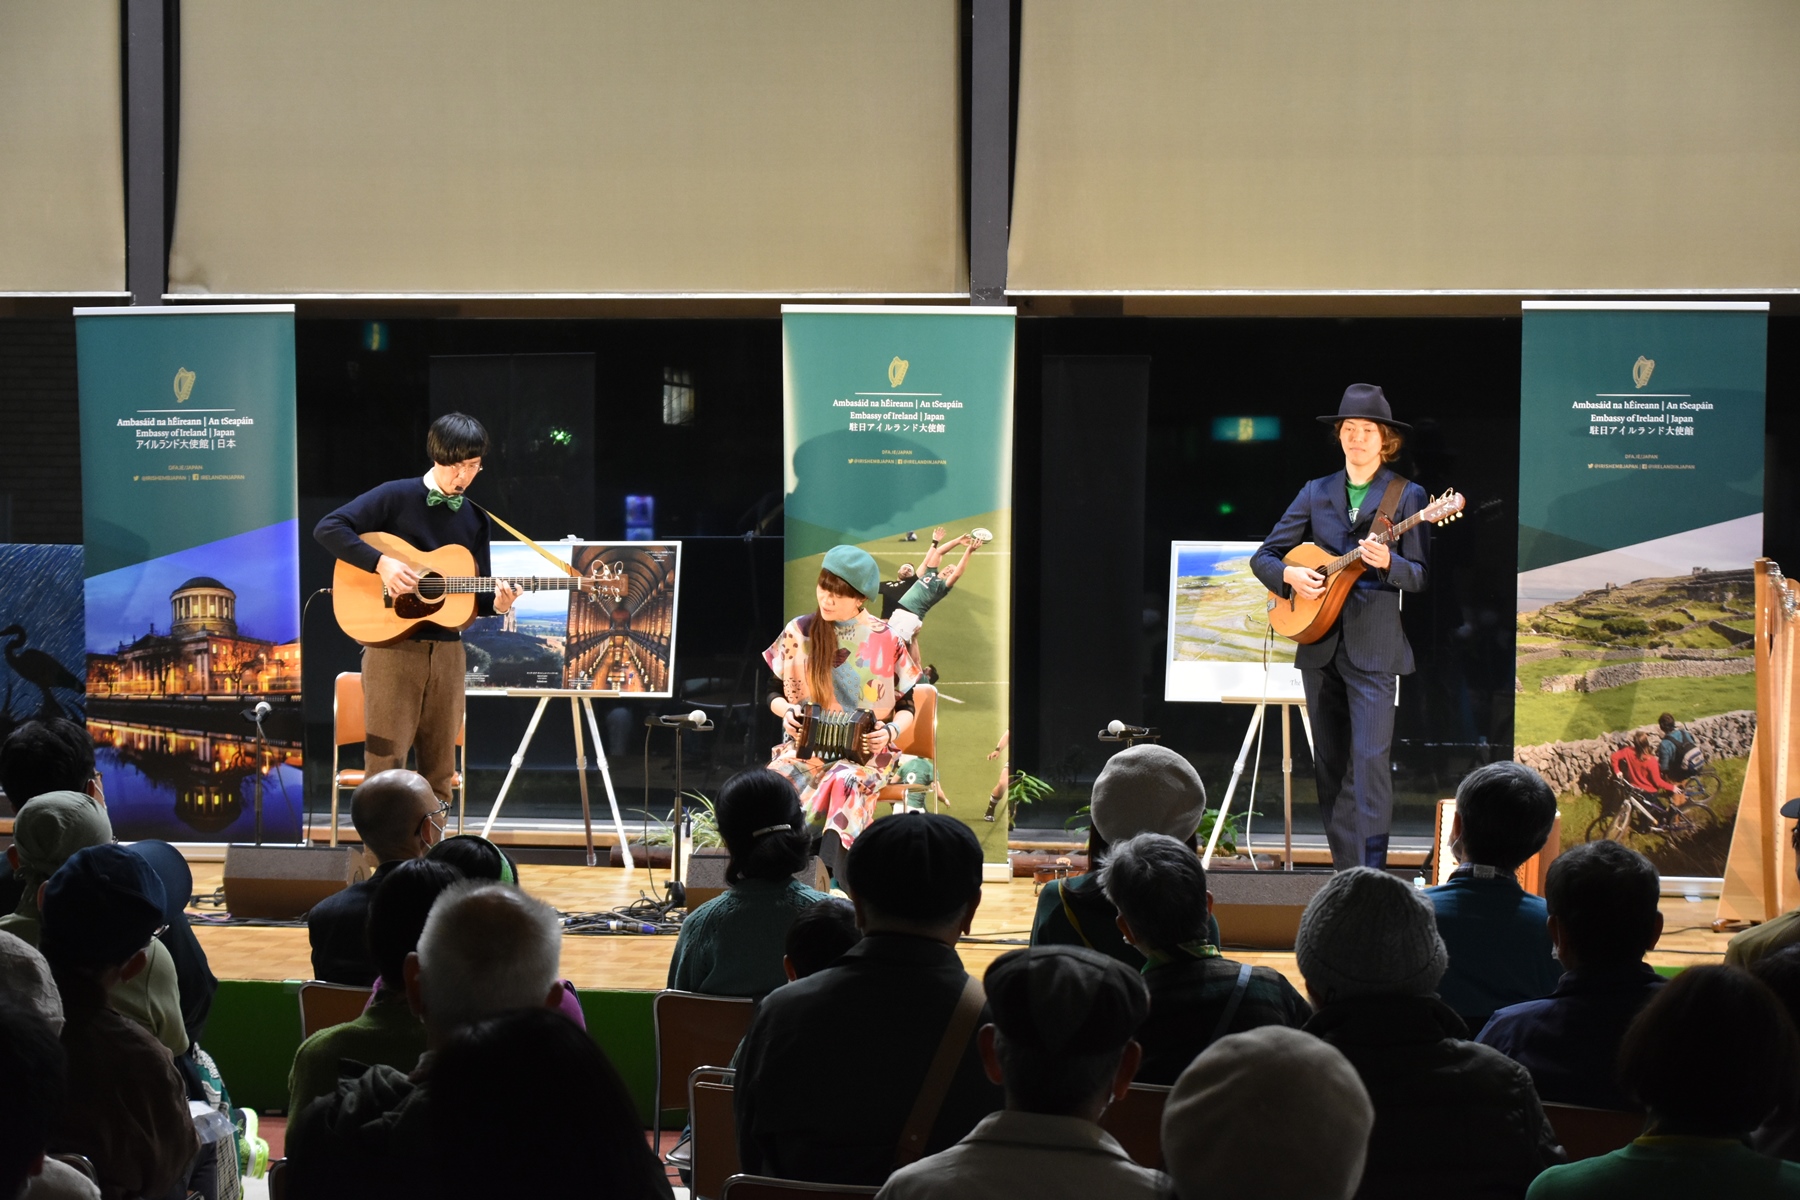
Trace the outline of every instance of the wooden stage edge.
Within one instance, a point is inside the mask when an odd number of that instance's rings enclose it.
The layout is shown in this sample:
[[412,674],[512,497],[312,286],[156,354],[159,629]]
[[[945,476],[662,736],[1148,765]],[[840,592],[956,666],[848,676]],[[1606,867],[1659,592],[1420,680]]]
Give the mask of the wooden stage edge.
[[[621,935],[567,935],[563,941],[562,973],[579,988],[654,991],[664,987],[675,941],[675,936]],[[221,979],[279,981],[311,978],[309,942],[305,928],[257,926],[209,926],[200,914],[207,910],[193,910],[196,932],[207,953],[214,974]],[[520,871],[526,890],[563,912],[595,912],[617,908],[646,895],[659,895],[668,873],[658,870],[525,864]],[[999,955],[1027,943],[1036,903],[1035,888],[1029,879],[986,883],[971,936],[957,948],[967,970],[980,973]],[[1722,961],[1727,936],[1711,932],[1712,903],[1665,895],[1661,905],[1665,918],[1665,935],[1648,960],[1655,966],[1689,966]],[[1292,952],[1228,951],[1230,958],[1277,968],[1300,988],[1304,987]],[[205,895],[222,884],[222,864],[194,862],[195,892]]]

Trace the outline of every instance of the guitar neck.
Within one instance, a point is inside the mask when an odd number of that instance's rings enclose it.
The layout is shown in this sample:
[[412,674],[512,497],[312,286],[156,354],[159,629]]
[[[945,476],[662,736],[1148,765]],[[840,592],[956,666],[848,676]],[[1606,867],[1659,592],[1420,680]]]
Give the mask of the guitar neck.
[[[1392,525],[1390,529],[1384,532],[1371,534],[1371,539],[1385,545],[1389,545],[1425,520],[1425,509]],[[1362,547],[1358,546],[1328,563],[1320,570],[1325,574],[1329,575],[1340,571],[1354,562],[1360,562],[1363,557]]]
[[496,577],[443,577],[431,581],[434,592],[440,590],[446,594],[482,594],[496,591],[498,585],[504,583],[522,592],[578,590],[585,581],[571,577],[530,577],[518,578]]

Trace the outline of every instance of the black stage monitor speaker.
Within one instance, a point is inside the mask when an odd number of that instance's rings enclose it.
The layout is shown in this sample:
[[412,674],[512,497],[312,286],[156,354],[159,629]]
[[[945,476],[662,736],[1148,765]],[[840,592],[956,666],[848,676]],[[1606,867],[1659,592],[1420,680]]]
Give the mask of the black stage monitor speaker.
[[1216,870],[1207,872],[1208,887],[1214,900],[1213,912],[1225,945],[1270,950],[1291,950],[1295,945],[1301,916],[1307,904],[1332,876],[1331,870],[1297,871],[1236,871]]
[[295,919],[305,914],[315,904],[365,875],[361,852],[350,846],[322,847],[227,845],[223,876],[226,907],[231,916],[273,919]]

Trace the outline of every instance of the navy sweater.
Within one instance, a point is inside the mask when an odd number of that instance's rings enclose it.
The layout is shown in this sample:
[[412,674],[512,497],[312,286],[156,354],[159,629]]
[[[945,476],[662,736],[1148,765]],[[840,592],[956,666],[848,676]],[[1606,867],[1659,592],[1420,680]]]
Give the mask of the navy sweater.
[[[460,511],[452,512],[448,505],[427,506],[428,492],[420,476],[381,484],[325,516],[315,527],[314,538],[334,556],[362,570],[374,572],[382,555],[359,536],[364,533],[381,532],[400,537],[423,552],[454,544],[469,548],[475,560],[478,576],[490,576],[489,523],[483,511],[467,499]],[[411,636],[417,640],[461,640],[457,632],[425,621]],[[483,616],[494,615],[491,593],[476,594],[476,611]]]

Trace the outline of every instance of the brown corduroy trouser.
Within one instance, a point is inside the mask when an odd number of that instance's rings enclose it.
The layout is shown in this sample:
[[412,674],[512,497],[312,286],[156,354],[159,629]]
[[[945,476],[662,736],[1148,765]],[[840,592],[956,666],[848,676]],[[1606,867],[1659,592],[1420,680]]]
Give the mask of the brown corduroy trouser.
[[465,701],[465,653],[461,641],[408,640],[389,646],[371,646],[364,649],[362,667],[366,731],[365,769],[368,774],[405,766],[409,748],[416,751],[417,768],[443,803],[451,802],[456,738],[463,721]]

